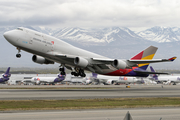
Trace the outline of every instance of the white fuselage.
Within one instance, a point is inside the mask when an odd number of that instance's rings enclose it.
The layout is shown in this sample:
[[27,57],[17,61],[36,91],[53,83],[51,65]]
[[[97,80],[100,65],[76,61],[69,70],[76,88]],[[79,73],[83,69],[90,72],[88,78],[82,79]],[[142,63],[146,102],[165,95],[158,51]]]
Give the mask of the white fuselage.
[[56,78],[57,77],[33,77],[31,80],[31,82],[35,82],[36,84],[36,82],[45,83],[53,83]]
[[69,78],[64,80],[63,82],[75,83],[79,83],[88,84],[92,83],[92,81],[85,78],[79,77],[71,77]]
[[[7,32],[3,35],[6,36],[7,41],[19,49],[21,49],[30,53],[37,55],[42,56],[47,59],[50,60],[54,61],[58,63],[64,64],[71,67],[75,67],[74,62],[65,60],[60,57],[56,56],[59,55],[67,55],[68,57],[75,56],[80,56],[87,59],[90,64],[93,64],[93,61],[89,58],[106,58],[106,57],[90,52],[76,47],[69,44],[61,40],[56,38],[39,32],[29,29],[20,27],[20,28],[10,31]],[[101,70],[99,71],[101,74],[106,73],[114,71],[110,69],[104,69],[106,70]],[[88,59],[87,57],[88,55]]]
[[172,81],[170,82],[176,83],[180,83],[180,76],[172,76],[166,75],[168,76],[158,76],[158,80],[155,81],[165,82]]
[[128,77],[120,76],[122,77],[113,76],[99,75],[96,76],[98,77],[94,79],[99,80],[99,82],[107,84],[120,83],[135,83],[139,80],[135,77]]

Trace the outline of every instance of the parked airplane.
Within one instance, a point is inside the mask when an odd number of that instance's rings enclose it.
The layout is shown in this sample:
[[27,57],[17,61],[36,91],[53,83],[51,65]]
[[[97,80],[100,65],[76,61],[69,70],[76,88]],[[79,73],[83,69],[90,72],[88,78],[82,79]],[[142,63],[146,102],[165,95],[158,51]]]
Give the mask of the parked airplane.
[[33,77],[29,80],[23,80],[22,82],[34,83],[34,84],[38,85],[42,83],[54,84],[55,83],[63,81],[65,79],[66,75],[64,75],[58,74],[57,77]]
[[[167,82],[164,84],[173,83],[173,85],[176,85],[176,83],[180,83],[180,76],[175,76],[169,75],[157,76],[156,74],[152,74],[154,75],[150,75],[153,77],[149,78],[157,82],[162,82],[160,83],[165,82]],[[151,71],[154,72],[155,72],[155,71],[151,65],[150,67]]]
[[102,83],[106,85],[116,84],[119,83],[123,83],[127,84],[134,83],[142,81],[136,78],[137,77],[133,77],[119,76],[121,77],[115,76],[111,76],[103,75],[99,75],[95,73],[92,73],[92,76],[90,77],[92,81]]
[[73,83],[74,84],[81,83],[87,85],[92,83],[92,79],[91,81],[88,77],[70,77],[69,79],[65,79],[63,82],[63,83],[66,82]]
[[10,71],[10,67],[9,66],[7,70],[3,75],[2,73],[2,77],[0,79],[0,83],[4,83],[10,79],[8,78],[12,75],[8,72]]
[[54,62],[60,63],[61,65],[59,70],[61,71],[61,75],[65,75],[65,69],[64,71],[65,66],[68,69],[72,70],[72,75],[85,77],[86,75],[83,70],[87,70],[96,73],[105,75],[118,76],[147,76],[152,73],[145,71],[149,63],[161,62],[172,61],[176,59],[176,57],[175,57],[168,59],[152,59],[155,54],[156,50],[157,52],[157,47],[151,46],[146,49],[128,60],[116,59],[112,59],[93,53],[73,46],[61,40],[45,34],[26,28],[22,27],[18,28],[4,33],[4,36],[7,41],[13,45],[18,48],[18,54],[16,54],[16,57],[20,58],[21,56],[20,51],[23,50],[30,53],[34,54],[32,58],[33,61],[40,64],[54,64]]

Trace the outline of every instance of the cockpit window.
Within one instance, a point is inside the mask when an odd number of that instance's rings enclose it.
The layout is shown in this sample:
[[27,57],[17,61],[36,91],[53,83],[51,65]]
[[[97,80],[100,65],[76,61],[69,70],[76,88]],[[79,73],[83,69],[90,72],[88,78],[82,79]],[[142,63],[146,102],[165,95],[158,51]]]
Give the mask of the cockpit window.
[[23,31],[23,29],[21,28],[17,28],[17,30],[19,30]]

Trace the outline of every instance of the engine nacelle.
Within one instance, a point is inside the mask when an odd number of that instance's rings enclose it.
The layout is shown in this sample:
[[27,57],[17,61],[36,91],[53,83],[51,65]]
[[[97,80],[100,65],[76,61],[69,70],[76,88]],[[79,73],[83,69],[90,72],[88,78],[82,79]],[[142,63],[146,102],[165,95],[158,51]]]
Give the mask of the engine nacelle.
[[123,62],[125,61],[115,59],[112,64],[115,68],[120,69],[125,69],[127,66],[126,62]]
[[2,74],[3,79],[4,78],[7,78],[11,76],[11,74]]
[[43,57],[35,55],[33,55],[32,60],[33,62],[41,64],[54,64],[54,62],[46,59]]
[[87,67],[88,63],[88,62],[89,61],[84,58],[80,57],[76,57],[74,60],[74,64],[76,65],[84,68]]
[[109,85],[115,84],[114,83],[114,81],[112,80],[106,80],[108,81],[104,84]]
[[40,81],[38,79],[36,82],[36,85],[40,85]]
[[90,80],[86,80],[86,83],[87,85],[92,83],[92,81]]

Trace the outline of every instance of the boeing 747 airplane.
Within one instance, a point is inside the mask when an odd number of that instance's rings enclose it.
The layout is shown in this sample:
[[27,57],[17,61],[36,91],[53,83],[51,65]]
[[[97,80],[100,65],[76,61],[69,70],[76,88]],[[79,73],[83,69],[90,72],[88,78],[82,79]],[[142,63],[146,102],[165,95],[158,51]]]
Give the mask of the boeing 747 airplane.
[[173,57],[169,59],[151,59],[154,57],[156,50],[157,52],[157,47],[151,46],[146,49],[128,60],[118,59],[111,59],[91,52],[78,48],[67,43],[61,40],[51,36],[23,27],[19,27],[19,28],[4,33],[4,36],[6,40],[14,46],[17,47],[18,52],[15,56],[19,58],[21,57],[20,51],[23,50],[25,51],[33,54],[32,59],[35,62],[41,64],[54,64],[54,62],[60,63],[61,64],[60,69],[61,75],[65,75],[65,70],[64,68],[70,69],[72,71],[71,75],[85,77],[86,75],[84,72],[84,70],[92,71],[91,72],[105,75],[118,76],[140,76],[145,77],[152,73],[150,72],[145,71],[149,63],[163,62],[172,61],[176,59],[176,57]]
[[2,78],[0,78],[0,83],[3,83],[9,80],[9,77],[12,75],[8,72],[10,71],[10,67],[9,66],[7,70],[3,75],[2,73]]

